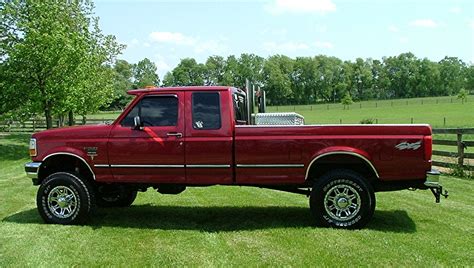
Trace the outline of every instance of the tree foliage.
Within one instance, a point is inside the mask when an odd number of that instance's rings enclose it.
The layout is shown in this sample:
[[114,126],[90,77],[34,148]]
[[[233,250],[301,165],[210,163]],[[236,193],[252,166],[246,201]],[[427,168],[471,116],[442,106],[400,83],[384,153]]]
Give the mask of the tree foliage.
[[114,74],[109,66],[113,63],[115,57],[124,48],[117,43],[114,36],[103,35],[98,26],[98,18],[93,16],[93,4],[88,1],[55,1],[51,0],[41,1],[26,0],[28,1],[1,1],[0,6],[0,36],[2,41],[0,45],[0,60],[2,96],[1,101],[1,113],[11,111],[28,116],[44,111],[48,129],[52,126],[52,115],[76,112],[82,114],[95,111],[104,105],[111,101],[113,88],[112,81]]
[[135,81],[134,86],[134,88],[143,88],[147,86],[159,86],[160,82],[157,72],[157,68],[156,65],[147,58],[146,58],[137,63],[137,64],[133,65],[133,76]]
[[474,90],[474,67],[455,57],[446,57],[438,63],[425,58],[421,59],[410,53],[403,53],[397,56],[385,57],[380,60],[370,58],[366,59],[358,58],[354,61],[343,61],[335,57],[320,55],[313,57],[299,57],[293,59],[283,55],[274,55],[265,59],[253,54],[243,54],[239,57],[231,55],[225,59],[219,56],[212,56],[208,58],[205,64],[200,64],[191,58],[182,59],[175,69],[166,74],[163,82],[163,86],[212,85],[227,85],[244,88],[246,79],[266,90],[267,96],[267,101],[270,105],[305,104],[320,102],[340,102],[346,96],[350,96],[353,101],[434,96],[456,95],[462,88],[466,88],[468,92]]
[[350,94],[348,93],[350,92],[346,92],[346,93],[342,99],[341,100],[341,104],[343,104],[345,108],[352,104],[353,102],[353,100]]

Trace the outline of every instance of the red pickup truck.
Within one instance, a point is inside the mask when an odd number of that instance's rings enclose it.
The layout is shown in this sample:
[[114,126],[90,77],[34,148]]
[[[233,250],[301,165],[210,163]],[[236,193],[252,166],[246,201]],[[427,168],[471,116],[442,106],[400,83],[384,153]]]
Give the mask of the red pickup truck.
[[130,206],[138,193],[152,187],[162,194],[177,194],[192,186],[227,185],[260,187],[309,195],[309,206],[316,223],[323,226],[343,228],[362,228],[371,218],[375,209],[375,192],[408,189],[431,189],[438,203],[441,195],[445,195],[438,180],[439,172],[431,168],[432,138],[430,125],[305,125],[299,126],[277,125],[251,125],[246,92],[237,88],[214,86],[141,89],[128,92],[136,97],[111,125],[81,126],[49,130],[33,134],[29,146],[32,162],[25,165],[26,174],[32,178],[34,185],[40,185],[37,195],[37,206],[40,214],[47,223],[72,224],[85,222],[94,206]]

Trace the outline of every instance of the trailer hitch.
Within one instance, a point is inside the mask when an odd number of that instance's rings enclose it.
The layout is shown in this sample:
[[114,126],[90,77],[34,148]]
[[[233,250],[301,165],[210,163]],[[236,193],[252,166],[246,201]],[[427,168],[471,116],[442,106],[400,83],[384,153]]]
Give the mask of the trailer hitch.
[[447,190],[444,190],[443,192],[443,188],[442,186],[438,186],[436,187],[431,187],[429,188],[435,197],[435,201],[436,203],[440,203],[440,197],[442,196],[446,198],[448,198],[449,194]]

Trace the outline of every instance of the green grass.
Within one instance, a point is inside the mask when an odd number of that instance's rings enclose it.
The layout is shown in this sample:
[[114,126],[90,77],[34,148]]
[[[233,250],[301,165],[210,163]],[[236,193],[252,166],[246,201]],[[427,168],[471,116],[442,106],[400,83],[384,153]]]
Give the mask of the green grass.
[[306,124],[347,124],[359,123],[364,119],[372,119],[377,120],[378,124],[410,124],[413,117],[413,123],[427,123],[437,128],[448,127],[472,127],[474,123],[474,96],[469,96],[466,102],[462,103],[460,99],[452,98],[453,102],[451,104],[451,97],[439,97],[408,99],[359,102],[351,105],[345,110],[341,104],[327,104],[311,105],[289,106],[272,106],[266,108],[270,112],[297,112],[304,116]]
[[23,164],[28,161],[27,152],[28,135],[7,135],[0,138],[0,267],[11,266],[138,266],[293,266],[468,266],[474,263],[472,236],[474,232],[474,181],[443,176],[442,181],[452,196],[436,205],[433,197],[429,191],[378,193],[376,211],[373,219],[365,229],[352,231],[319,228],[314,226],[308,208],[308,199],[304,196],[288,193],[245,187],[224,187],[192,188],[177,196],[161,195],[152,191],[140,193],[132,207],[120,209],[99,209],[88,224],[81,226],[64,226],[43,224],[36,210],[35,197],[37,189],[24,174]]

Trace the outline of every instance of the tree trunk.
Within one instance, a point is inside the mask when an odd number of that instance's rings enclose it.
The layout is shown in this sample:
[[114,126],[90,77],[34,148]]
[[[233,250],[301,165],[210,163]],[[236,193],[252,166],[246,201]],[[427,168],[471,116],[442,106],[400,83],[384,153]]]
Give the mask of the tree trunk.
[[72,110],[70,112],[69,110],[68,117],[68,124],[69,126],[73,126],[74,124],[74,114]]
[[52,120],[51,109],[51,105],[49,101],[45,101],[45,108],[44,113],[45,111],[46,127],[47,129],[51,129],[52,127]]
[[64,125],[64,114],[60,114],[58,117],[58,127],[63,127]]
[[82,115],[82,125],[85,125],[87,121],[87,119],[85,115]]

